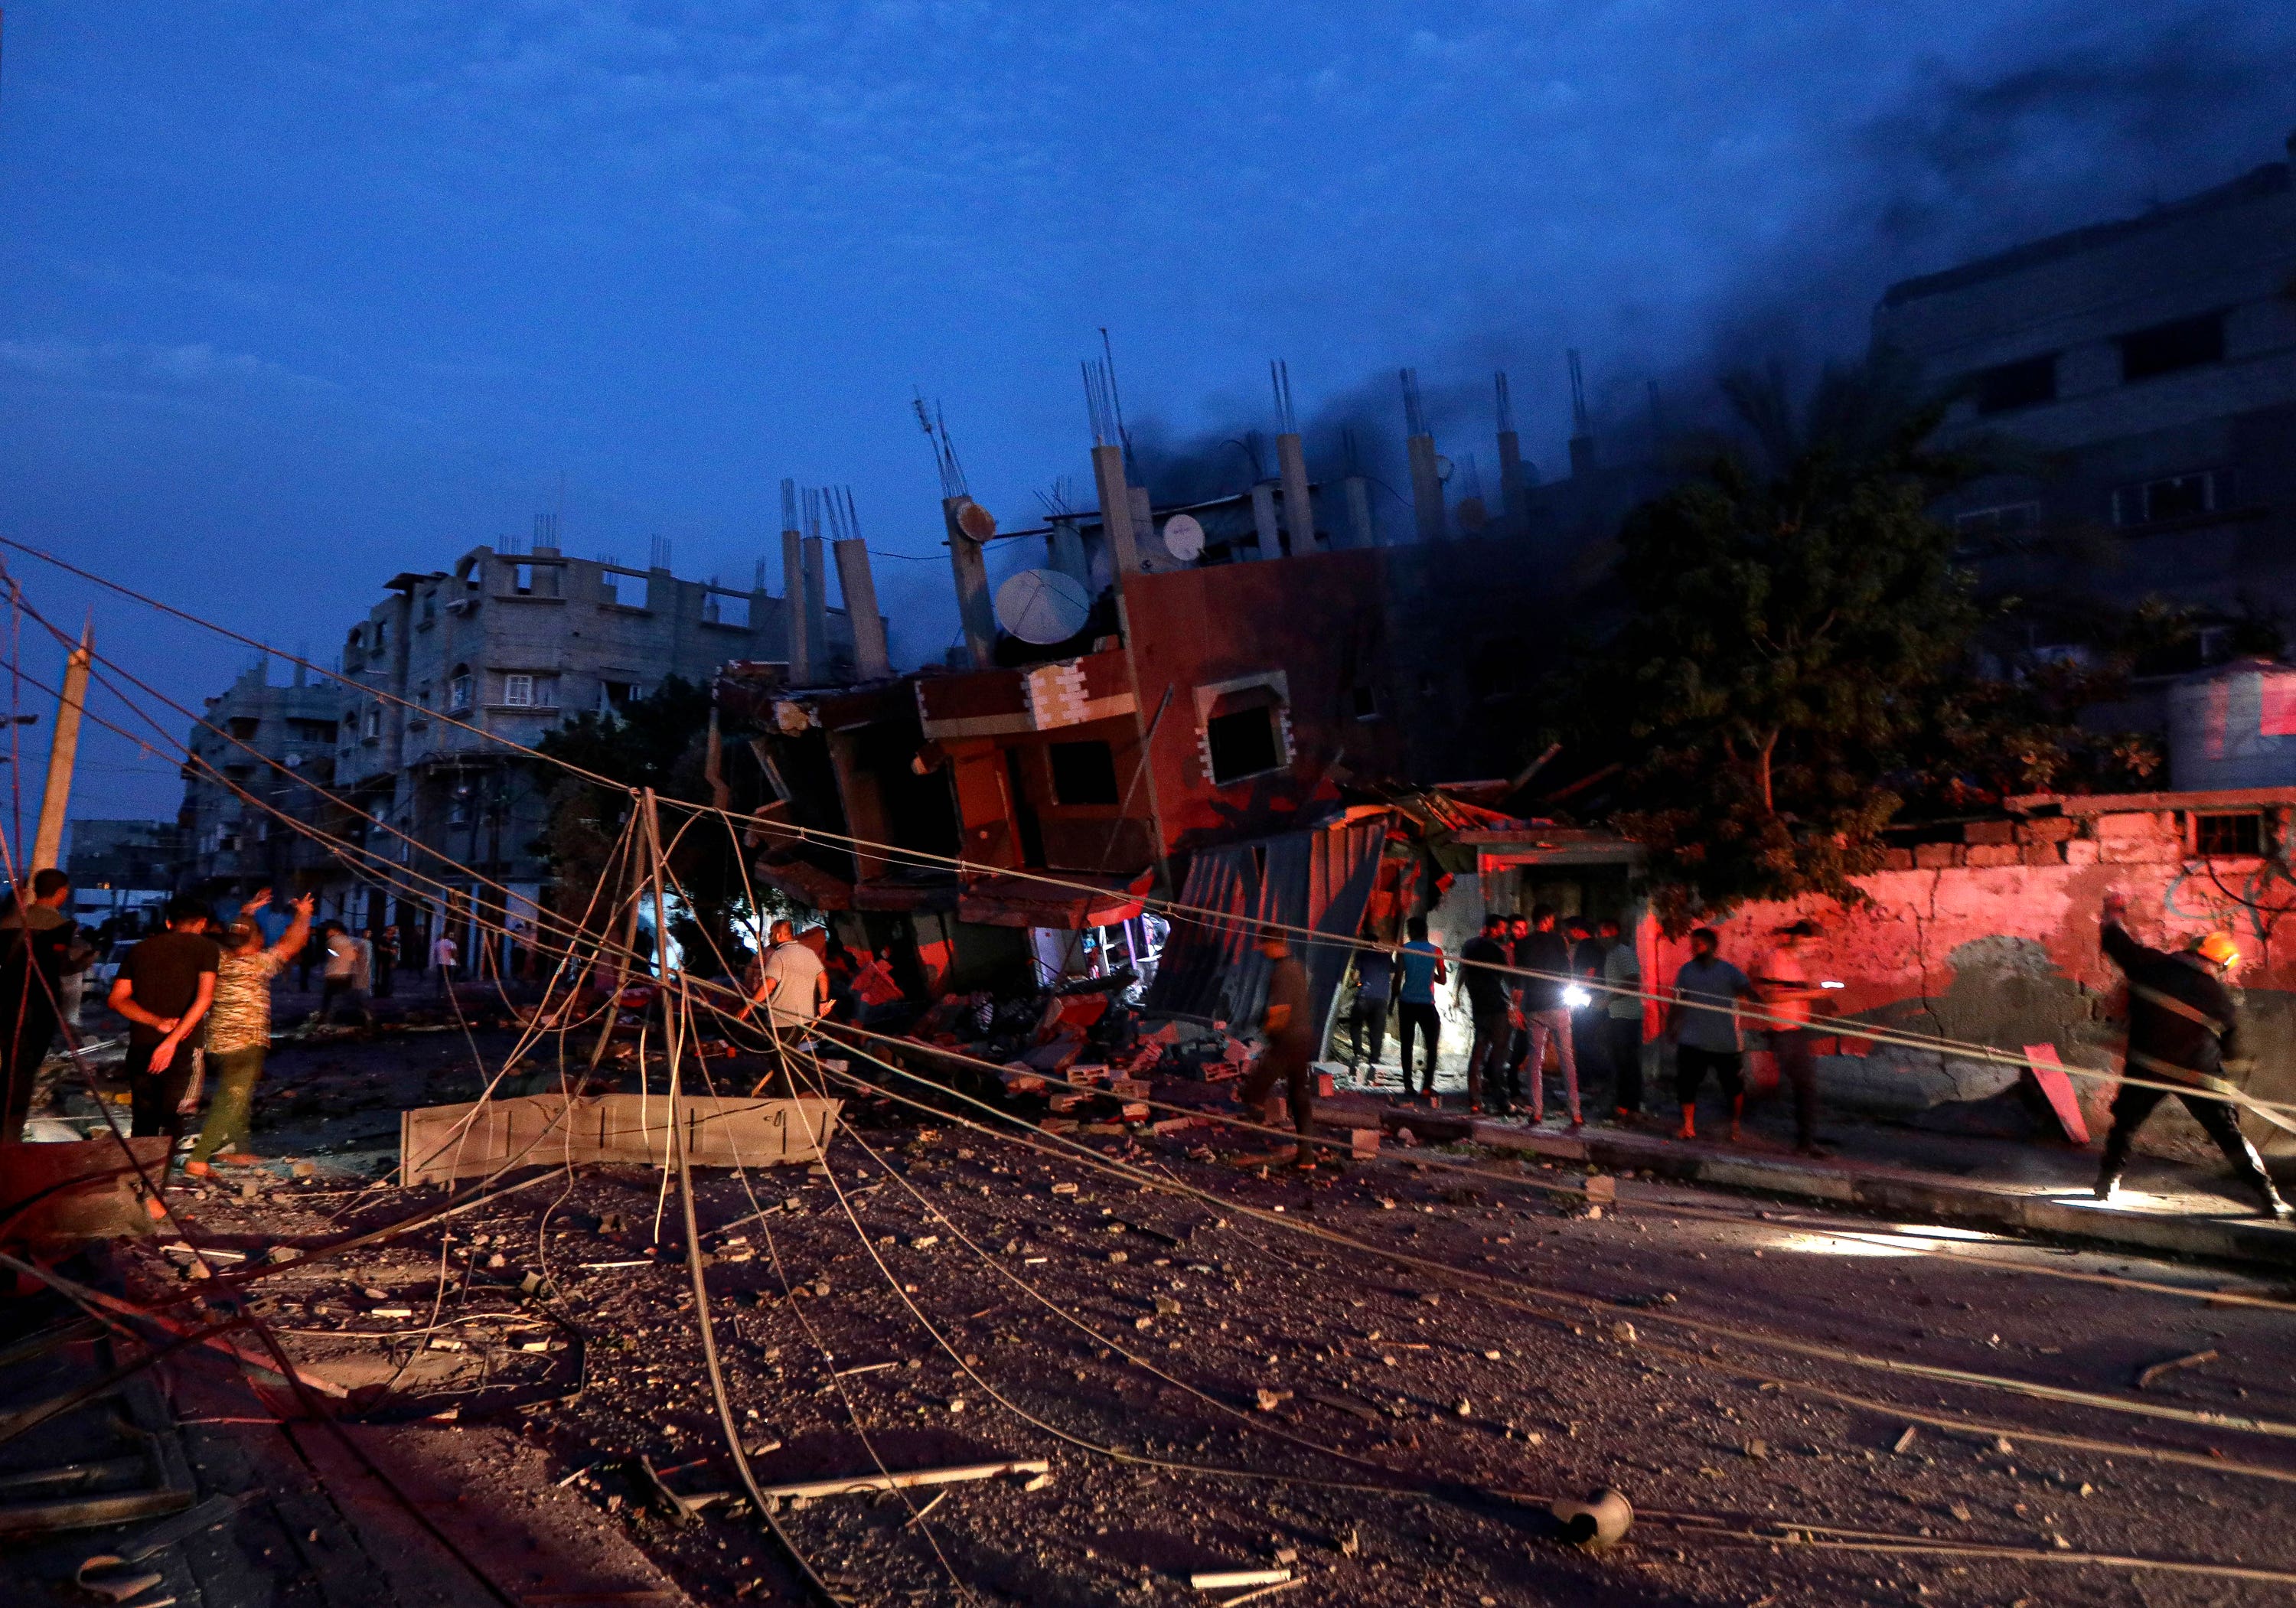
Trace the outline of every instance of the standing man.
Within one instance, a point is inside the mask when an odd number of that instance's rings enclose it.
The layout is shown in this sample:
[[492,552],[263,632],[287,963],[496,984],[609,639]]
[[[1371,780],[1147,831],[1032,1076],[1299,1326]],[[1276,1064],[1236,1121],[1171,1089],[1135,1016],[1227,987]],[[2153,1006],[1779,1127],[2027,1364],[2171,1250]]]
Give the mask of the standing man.
[[1529,1042],[1528,1067],[1532,1123],[1543,1121],[1545,1059],[1548,1042],[1554,1043],[1564,1079],[1570,1128],[1584,1126],[1570,1013],[1565,997],[1573,975],[1573,957],[1568,939],[1557,930],[1557,914],[1551,906],[1540,904],[1531,913],[1531,931],[1519,952],[1516,964],[1535,973],[1524,979],[1525,1014]]
[[1819,996],[1798,952],[1804,942],[1823,933],[1816,921],[1804,918],[1777,929],[1775,945],[1759,963],[1755,981],[1761,989],[1761,1001],[1769,1018],[1771,1045],[1781,1076],[1791,1085],[1794,1100],[1797,1150],[1803,1155],[1816,1158],[1826,1154],[1816,1142],[1816,1096],[1813,1034],[1809,1028],[1814,1002]]
[[319,1019],[323,1023],[332,1020],[337,1000],[347,1000],[365,1026],[373,1027],[374,1019],[364,995],[371,968],[364,943],[339,923],[329,922],[323,931],[325,950]]
[[[2126,898],[2115,892],[2103,900],[2102,948],[2128,978],[2128,1028],[2123,1074],[2178,1086],[2178,1098],[2232,1163],[2234,1172],[2259,1197],[2263,1214],[2285,1221],[2292,1210],[2279,1195],[2252,1144],[2241,1131],[2234,1106],[2220,1095],[2235,1090],[2228,1077],[2250,1068],[2239,1031],[2238,1009],[2227,986],[2243,958],[2229,933],[2210,931],[2187,950],[2172,954],[2143,947],[2125,930]],[[2136,1132],[2169,1091],[2123,1082],[2112,1103],[2112,1121],[2094,1194],[2109,1201],[2118,1188]]]
[[1420,915],[1410,918],[1407,927],[1408,939],[1399,952],[1398,1035],[1405,1098],[1413,1095],[1414,1033],[1423,1033],[1426,1043],[1425,1094],[1431,1103],[1435,1103],[1434,1084],[1439,1038],[1439,1017],[1435,1000],[1434,988],[1447,980],[1447,964],[1441,948],[1429,940],[1426,917]]
[[216,1065],[217,1079],[208,1116],[183,1170],[189,1176],[205,1177],[212,1172],[211,1160],[227,1145],[234,1151],[230,1160],[251,1162],[255,1158],[240,1152],[250,1134],[252,1092],[261,1074],[270,1037],[272,980],[300,949],[308,938],[313,898],[307,894],[293,902],[294,917],[279,944],[266,948],[254,915],[269,901],[267,888],[249,899],[238,918],[225,928],[208,1021],[208,1054]]
[[1631,1126],[1638,1118],[1643,1103],[1643,1034],[1644,1002],[1640,997],[1642,972],[1634,944],[1622,936],[1620,923],[1607,919],[1601,923],[1600,935],[1609,943],[1601,976],[1609,990],[1600,1006],[1612,1072],[1614,1115],[1620,1123]]
[[167,929],[138,941],[122,961],[108,997],[109,1006],[129,1022],[129,1040],[123,1068],[131,1087],[132,1136],[179,1137],[182,1121],[179,1107],[189,1087],[192,1070],[189,1046],[211,1005],[219,956],[218,946],[202,934],[209,917],[204,904],[187,896],[177,896],[166,905]]
[[1734,1143],[1739,1137],[1743,1095],[1742,1045],[1736,1013],[1736,1001],[1754,996],[1755,986],[1736,966],[1718,957],[1718,933],[1705,926],[1691,932],[1692,958],[1677,972],[1668,1027],[1677,1044],[1677,1092],[1682,1112],[1677,1138],[1695,1139],[1694,1112],[1698,1093],[1710,1070],[1729,1105],[1728,1140]]
[[451,994],[459,964],[459,952],[455,942],[443,928],[431,946],[430,959],[438,994],[442,997]]
[[1521,971],[1529,964],[1529,944],[1534,934],[1529,916],[1519,913],[1509,918],[1507,943],[1511,966],[1516,970],[1509,979],[1510,1043],[1499,1066],[1497,1090],[1492,1091],[1503,1108],[1513,1113],[1524,1103],[1523,1070],[1529,1054],[1527,1009],[1529,979]]
[[395,993],[395,972],[400,963],[403,944],[397,923],[386,923],[376,935],[373,947],[373,995],[376,997],[390,998]]
[[1467,1101],[1470,1112],[1481,1112],[1486,1077],[1491,1085],[1494,1104],[1505,1108],[1498,1089],[1500,1066],[1511,1047],[1513,1030],[1510,948],[1503,941],[1508,918],[1495,910],[1487,915],[1480,933],[1463,946],[1459,987],[1468,997],[1473,1027],[1473,1038],[1467,1071]]
[[1271,963],[1260,1026],[1264,1048],[1239,1089],[1239,1098],[1247,1113],[1259,1110],[1280,1079],[1285,1087],[1293,1124],[1301,1139],[1290,1159],[1304,1164],[1312,1159],[1308,1141],[1312,1134],[1314,1087],[1311,1066],[1317,1035],[1311,1011],[1308,981],[1305,968],[1290,949],[1288,933],[1279,925],[1267,925],[1259,933],[1259,952]]
[[20,1141],[41,1065],[55,1034],[67,977],[85,970],[94,952],[79,942],[78,923],[66,913],[71,897],[70,882],[62,871],[49,867],[35,874],[31,884],[0,918],[0,1056],[6,1086],[4,1109],[0,1109],[0,1141]]
[[768,948],[751,964],[747,979],[749,998],[735,1020],[747,1021],[763,1005],[767,1024],[784,1044],[792,1044],[808,1036],[825,1007],[829,996],[828,974],[823,960],[811,946],[795,938],[792,922],[777,918],[770,927]]
[[1359,951],[1354,960],[1357,985],[1351,1011],[1352,1054],[1350,1061],[1351,1076],[1365,1063],[1374,1069],[1374,1081],[1386,1036],[1395,971],[1395,955],[1384,948]]

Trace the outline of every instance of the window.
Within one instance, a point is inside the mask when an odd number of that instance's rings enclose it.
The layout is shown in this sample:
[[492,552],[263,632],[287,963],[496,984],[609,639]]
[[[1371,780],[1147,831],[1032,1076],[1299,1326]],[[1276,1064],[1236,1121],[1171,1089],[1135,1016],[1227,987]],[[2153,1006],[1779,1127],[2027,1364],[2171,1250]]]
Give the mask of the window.
[[389,636],[387,620],[378,620],[373,625],[372,633],[373,651],[378,654],[383,652],[387,647]]
[[1520,691],[1520,669],[1525,659],[1525,646],[1519,638],[1509,637],[1483,642],[1468,657],[1467,670],[1471,696],[1484,703],[1512,698]]
[[1351,714],[1358,721],[1375,719],[1379,715],[1375,689],[1367,685],[1357,685],[1350,689]]
[[2263,852],[2262,816],[2257,812],[2224,814],[2198,814],[2194,818],[2194,842],[2196,853],[2203,857],[2259,857]]
[[1064,805],[1114,805],[1121,802],[1111,745],[1103,740],[1050,743],[1048,750],[1055,802]]
[[348,632],[345,646],[345,658],[347,664],[355,665],[363,660],[365,643],[363,628],[354,627]]
[[750,596],[728,592],[710,591],[704,594],[702,617],[703,622],[746,629],[750,626]]
[[427,625],[435,623],[437,610],[436,588],[425,590],[422,596],[421,622]]
[[503,685],[503,701],[505,705],[515,707],[532,707],[535,703],[535,677],[529,674],[510,674],[504,676]]
[[2051,353],[1986,369],[1977,376],[1976,404],[1980,415],[2003,413],[2055,400],[2057,394],[2057,354]]
[[287,722],[292,735],[306,742],[324,743],[332,738],[334,729],[333,722],[327,720],[291,718]]
[[650,607],[650,581],[647,576],[616,570],[601,571],[601,585],[603,603],[619,606],[643,610]]
[[1219,785],[1282,767],[1283,759],[1275,707],[1260,706],[1213,716],[1207,723],[1206,733],[1213,783]]
[[2210,314],[2174,321],[2119,337],[2124,382],[2135,381],[2220,361],[2224,356],[2224,316],[2220,313]]
[[2144,524],[2218,512],[2227,502],[2228,477],[2218,472],[2205,471],[2123,487],[2113,492],[2112,521],[2120,526]]
[[250,717],[239,717],[230,718],[227,723],[229,732],[234,738],[243,742],[251,741],[257,737],[260,727],[260,718]]
[[513,562],[508,566],[512,593],[521,596],[534,595],[536,590],[534,564],[525,562]]
[[379,704],[370,703],[364,711],[363,735],[369,739],[380,738],[381,724],[381,710]]
[[642,684],[633,682],[607,680],[600,683],[597,710],[601,714],[619,714],[645,695]]
[[457,665],[451,673],[448,686],[448,710],[450,713],[467,710],[471,707],[473,695],[473,679],[467,665]]

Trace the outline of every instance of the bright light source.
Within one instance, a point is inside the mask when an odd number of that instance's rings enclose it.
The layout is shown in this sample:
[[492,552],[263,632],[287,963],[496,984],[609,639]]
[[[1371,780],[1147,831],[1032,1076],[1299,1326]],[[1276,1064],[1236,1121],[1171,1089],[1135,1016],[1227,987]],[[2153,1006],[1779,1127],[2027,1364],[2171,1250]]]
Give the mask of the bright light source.
[[1818,985],[1824,989],[1841,989],[1847,987],[1843,981],[1827,980],[1823,981]]
[[1585,989],[1573,985],[1566,987],[1562,994],[1562,999],[1565,1005],[1573,1008],[1582,1007],[1592,1003],[1592,996]]

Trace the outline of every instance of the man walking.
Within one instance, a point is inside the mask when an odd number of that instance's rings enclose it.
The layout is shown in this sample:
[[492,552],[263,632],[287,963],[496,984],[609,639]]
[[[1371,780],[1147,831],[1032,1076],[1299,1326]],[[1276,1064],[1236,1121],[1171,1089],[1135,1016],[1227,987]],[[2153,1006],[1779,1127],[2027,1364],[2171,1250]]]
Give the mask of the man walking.
[[1385,948],[1359,951],[1354,962],[1357,985],[1351,1013],[1352,1052],[1349,1072],[1355,1075],[1365,1063],[1372,1067],[1374,1080],[1386,1035],[1395,972],[1395,956]]
[[1409,938],[1399,952],[1398,1030],[1404,1097],[1410,1098],[1413,1089],[1414,1033],[1423,1034],[1426,1046],[1425,1094],[1431,1104],[1435,1099],[1434,1084],[1439,1038],[1439,1017],[1435,1000],[1434,988],[1448,980],[1447,964],[1441,948],[1429,940],[1426,917],[1412,916],[1406,927]]
[[[2226,931],[2210,932],[2188,950],[2172,954],[2143,947],[2125,930],[2126,899],[2117,893],[2106,896],[2103,911],[2102,948],[2128,978],[2128,1027],[2123,1076],[2178,1086],[2177,1095],[2231,1162],[2235,1173],[2259,1198],[2263,1214],[2285,1220],[2292,1212],[2274,1186],[2255,1148],[2240,1130],[2234,1105],[2220,1096],[2235,1089],[2226,1075],[2248,1069],[2235,1003],[2227,984],[2243,960],[2236,943]],[[2094,1194],[2109,1201],[2118,1188],[2136,1132],[2169,1091],[2124,1081],[2112,1102],[2112,1121]]]
[[206,1120],[183,1169],[188,1176],[204,1177],[212,1172],[211,1161],[227,1146],[234,1152],[228,1159],[247,1163],[256,1159],[241,1152],[250,1132],[252,1092],[260,1077],[270,1038],[272,980],[301,948],[308,938],[313,898],[308,894],[293,901],[294,917],[277,945],[266,948],[254,915],[269,901],[267,888],[246,902],[239,917],[225,928],[208,1020],[207,1052],[217,1069],[216,1087]]
[[1495,1106],[1505,1108],[1499,1095],[1500,1067],[1512,1046],[1513,1019],[1510,969],[1513,953],[1504,940],[1508,919],[1496,910],[1486,916],[1480,933],[1463,946],[1460,985],[1468,997],[1473,1026],[1473,1038],[1467,1070],[1468,1111],[1479,1114],[1483,1109],[1485,1081],[1488,1077]]
[[1643,974],[1634,944],[1622,936],[1620,923],[1606,919],[1600,925],[1600,935],[1609,945],[1603,962],[1602,979],[1608,989],[1599,1005],[1601,1027],[1606,1036],[1612,1078],[1614,1115],[1619,1123],[1631,1125],[1637,1120],[1643,1104],[1643,1036],[1644,1000],[1639,997]]
[[187,896],[177,896],[166,905],[167,929],[138,941],[124,957],[107,999],[111,1008],[129,1022],[129,1040],[123,1068],[131,1089],[132,1136],[179,1137],[182,1120],[179,1109],[192,1077],[190,1042],[211,1005],[219,956],[218,946],[201,934],[209,918],[204,904]]
[[1775,946],[1759,963],[1755,982],[1760,986],[1762,1005],[1769,1020],[1771,1046],[1781,1077],[1791,1086],[1794,1100],[1797,1150],[1805,1156],[1822,1157],[1824,1153],[1816,1141],[1816,1096],[1813,1034],[1809,1028],[1814,1001],[1819,997],[1798,953],[1802,944],[1823,931],[1816,922],[1805,917],[1776,930]]
[[1677,1095],[1681,1109],[1680,1140],[1695,1139],[1694,1110],[1701,1086],[1711,1071],[1729,1107],[1728,1141],[1738,1140],[1743,1100],[1742,1053],[1736,1013],[1737,1000],[1754,996],[1755,986],[1736,966],[1718,957],[1718,933],[1703,926],[1691,932],[1692,956],[1677,972],[1668,1025],[1677,1045]]
[[319,1019],[323,1023],[333,1020],[338,1000],[347,1001],[365,1025],[373,1028],[375,1020],[365,1001],[365,992],[372,968],[364,942],[339,923],[331,922],[322,930],[325,950]]
[[67,975],[78,973],[93,958],[94,950],[79,943],[78,923],[67,914],[71,886],[62,870],[42,869],[0,920],[0,1074],[5,1077],[5,1105],[0,1109],[0,1141],[20,1141],[43,1063],[56,1031]]
[[1584,1126],[1570,1012],[1565,995],[1573,977],[1573,958],[1568,939],[1557,930],[1557,914],[1551,906],[1540,904],[1531,913],[1531,931],[1519,951],[1516,964],[1533,974],[1524,979],[1524,1009],[1529,1041],[1528,1070],[1532,1123],[1543,1121],[1545,1058],[1548,1043],[1554,1044],[1564,1079],[1570,1128]]
[[1260,1026],[1264,1048],[1239,1089],[1239,1098],[1247,1114],[1259,1112],[1279,1080],[1286,1089],[1291,1116],[1301,1141],[1289,1159],[1304,1164],[1313,1158],[1308,1141],[1313,1131],[1313,1057],[1317,1036],[1310,1008],[1308,980],[1303,965],[1291,952],[1287,932],[1278,925],[1263,927],[1257,941],[1259,951],[1271,964]]

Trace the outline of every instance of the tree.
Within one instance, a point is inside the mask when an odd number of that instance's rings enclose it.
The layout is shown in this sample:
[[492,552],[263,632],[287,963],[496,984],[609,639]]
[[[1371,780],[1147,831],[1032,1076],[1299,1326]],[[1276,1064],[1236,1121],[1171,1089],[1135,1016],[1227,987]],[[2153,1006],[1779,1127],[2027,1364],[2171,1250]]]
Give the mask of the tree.
[[1723,388],[1751,440],[1718,447],[1705,475],[1641,505],[1623,525],[1620,570],[1630,608],[1623,627],[1570,677],[1571,727],[1581,744],[1622,754],[1621,792],[1631,802],[1612,825],[1645,846],[1660,915],[1673,931],[1744,900],[1820,893],[1849,903],[1863,898],[1850,879],[1881,864],[1879,835],[1902,801],[1893,784],[1941,686],[1961,665],[1981,616],[1969,576],[1953,565],[1954,535],[1925,511],[1972,467],[1929,446],[1940,410],[1915,405],[1897,367],[1882,359],[1827,371],[1804,410],[1793,408],[1780,374],[1731,376]]

